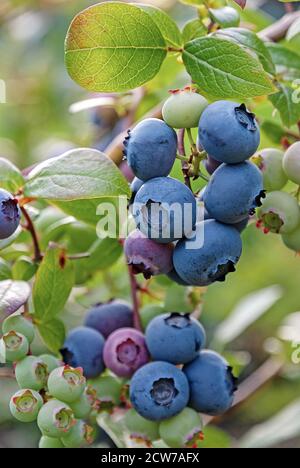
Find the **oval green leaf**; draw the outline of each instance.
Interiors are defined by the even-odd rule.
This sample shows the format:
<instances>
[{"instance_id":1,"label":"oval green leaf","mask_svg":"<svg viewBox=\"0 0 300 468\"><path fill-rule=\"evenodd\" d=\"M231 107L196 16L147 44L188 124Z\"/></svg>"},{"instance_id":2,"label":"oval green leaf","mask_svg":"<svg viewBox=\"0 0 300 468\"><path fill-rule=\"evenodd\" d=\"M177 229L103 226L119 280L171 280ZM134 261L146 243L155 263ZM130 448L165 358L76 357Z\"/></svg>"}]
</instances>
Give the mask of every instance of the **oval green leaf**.
<instances>
[{"instance_id":1,"label":"oval green leaf","mask_svg":"<svg viewBox=\"0 0 300 468\"><path fill-rule=\"evenodd\" d=\"M238 26L240 22L240 16L238 12L235 8L228 6L226 6L222 8L212 9L214 8L209 9L209 13L212 20L214 22L218 24L223 28L228 28Z\"/></svg>"},{"instance_id":2,"label":"oval green leaf","mask_svg":"<svg viewBox=\"0 0 300 468\"><path fill-rule=\"evenodd\" d=\"M123 195L130 196L130 190L127 181L114 163L104 154L96 150L83 148L70 151L62 155L44 162L37 166L29 175L24 188L24 195L28 197L62 201L75 200L90 199Z\"/></svg>"},{"instance_id":3,"label":"oval green leaf","mask_svg":"<svg viewBox=\"0 0 300 468\"><path fill-rule=\"evenodd\" d=\"M236 44L213 36L208 37L199 38L186 44L183 53L183 60L188 72L194 81L199 85L201 92L215 99L228 98L236 98L244 100L246 97L250 98L273 93L275 89L273 84L269 77L264 71L260 62L243 48Z\"/></svg>"},{"instance_id":4,"label":"oval green leaf","mask_svg":"<svg viewBox=\"0 0 300 468\"><path fill-rule=\"evenodd\" d=\"M66 67L72 79L85 89L96 92L115 92L126 91L142 85L154 77L158 72L167 54L167 48L166 43L159 29L151 16L140 8L127 4L115 2L107 2L90 7L77 15L72 22L66 37L65 50Z\"/></svg>"},{"instance_id":5,"label":"oval green leaf","mask_svg":"<svg viewBox=\"0 0 300 468\"><path fill-rule=\"evenodd\" d=\"M24 183L24 179L21 173L17 167L12 163L4 158L0 158L0 187L13 193L22 187Z\"/></svg>"},{"instance_id":6,"label":"oval green leaf","mask_svg":"<svg viewBox=\"0 0 300 468\"><path fill-rule=\"evenodd\" d=\"M200 20L201 19L195 19L186 23L183 29L182 34L184 43L186 43L200 37L206 36L207 32L207 28L204 25Z\"/></svg>"}]
</instances>

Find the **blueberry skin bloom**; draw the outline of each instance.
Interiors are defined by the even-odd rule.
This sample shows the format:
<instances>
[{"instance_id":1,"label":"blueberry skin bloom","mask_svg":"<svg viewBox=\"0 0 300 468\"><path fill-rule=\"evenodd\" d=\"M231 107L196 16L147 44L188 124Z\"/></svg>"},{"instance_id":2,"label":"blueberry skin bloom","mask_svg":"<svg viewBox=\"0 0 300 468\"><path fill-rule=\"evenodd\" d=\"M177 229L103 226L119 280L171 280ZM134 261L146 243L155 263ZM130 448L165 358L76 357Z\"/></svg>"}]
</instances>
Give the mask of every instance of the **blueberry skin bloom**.
<instances>
[{"instance_id":1,"label":"blueberry skin bloom","mask_svg":"<svg viewBox=\"0 0 300 468\"><path fill-rule=\"evenodd\" d=\"M159 177L146 182L137 193L133 207L133 214L138 229L142 231L145 236L159 243L170 243L180 239L191 232L196 224L197 212L197 206L196 201L192 192L189 188L179 181L175 179L167 177Z\"/></svg>"},{"instance_id":2,"label":"blueberry skin bloom","mask_svg":"<svg viewBox=\"0 0 300 468\"><path fill-rule=\"evenodd\" d=\"M124 143L124 155L135 176L144 181L158 177L166 176L170 173L175 161L177 152L177 137L176 132L163 121L155 118L142 120L132 131L129 131Z\"/></svg>"},{"instance_id":3,"label":"blueberry skin bloom","mask_svg":"<svg viewBox=\"0 0 300 468\"><path fill-rule=\"evenodd\" d=\"M203 196L206 209L213 218L221 222L229 224L235 224L254 214L256 208L262 205L261 199L265 197L265 192L263 188L263 177L257 166L249 162L245 162L237 165L228 165L224 164L219 167L212 176L208 184Z\"/></svg>"},{"instance_id":4,"label":"blueberry skin bloom","mask_svg":"<svg viewBox=\"0 0 300 468\"><path fill-rule=\"evenodd\" d=\"M157 421L167 419L181 412L186 407L189 400L189 385L187 379L182 371L175 366L169 363L157 361L146 365L137 371L131 380L130 391L130 399L133 406L140 415L147 419Z\"/></svg>"},{"instance_id":5,"label":"blueberry skin bloom","mask_svg":"<svg viewBox=\"0 0 300 468\"><path fill-rule=\"evenodd\" d=\"M185 283L196 286L207 286L216 281L225 281L227 273L235 271L235 265L238 261L242 252L242 242L239 232L232 226L222 224L214 220L207 220L197 224L194 238L178 242L174 250L173 261L176 272Z\"/></svg>"},{"instance_id":6,"label":"blueberry skin bloom","mask_svg":"<svg viewBox=\"0 0 300 468\"><path fill-rule=\"evenodd\" d=\"M6 239L10 237L14 233L18 227L20 223L21 216L21 212L17 201L10 193L3 189L0 189L0 239Z\"/></svg>"},{"instance_id":7,"label":"blueberry skin bloom","mask_svg":"<svg viewBox=\"0 0 300 468\"><path fill-rule=\"evenodd\" d=\"M151 321L146 330L146 343L151 355L154 360L161 361L166 361L176 365L181 364L185 364L191 361L197 357L199 351L204 348L206 340L206 335L203 326L195 319L188 314L172 313L158 316Z\"/></svg>"},{"instance_id":8,"label":"blueberry skin bloom","mask_svg":"<svg viewBox=\"0 0 300 468\"><path fill-rule=\"evenodd\" d=\"M229 164L235 164L243 162L252 156L256 151L260 142L260 130L254 115L247 110L245 105L227 101L217 101L206 108L201 117L199 124L199 142L208 154L212 156L215 160Z\"/></svg>"},{"instance_id":9,"label":"blueberry skin bloom","mask_svg":"<svg viewBox=\"0 0 300 468\"><path fill-rule=\"evenodd\" d=\"M116 331L110 335L104 346L104 361L107 367L115 374L119 377L131 377L134 372L149 361L149 354L146 345L144 335L138 330L131 328L124 328Z\"/></svg>"},{"instance_id":10,"label":"blueberry skin bloom","mask_svg":"<svg viewBox=\"0 0 300 468\"><path fill-rule=\"evenodd\" d=\"M199 412L214 416L224 414L232 405L236 389L237 380L232 373L232 369L224 358L215 352L208 350L203 350L195 360L185 366L183 370L188 380L190 387L190 397L189 406Z\"/></svg>"},{"instance_id":11,"label":"blueberry skin bloom","mask_svg":"<svg viewBox=\"0 0 300 468\"><path fill-rule=\"evenodd\" d=\"M138 230L134 230L126 240L124 246L124 252L128 262L132 267L134 274L142 273L146 279L162 274L168 274L173 268L173 263L172 259L173 253L173 244L159 244L148 238Z\"/></svg>"},{"instance_id":12,"label":"blueberry skin bloom","mask_svg":"<svg viewBox=\"0 0 300 468\"><path fill-rule=\"evenodd\" d=\"M129 327L133 327L133 311L131 306L127 302L120 300L113 300L107 303L95 305L88 313L85 320L85 326L96 330L103 335L104 338L107 338L111 333L120 328Z\"/></svg>"},{"instance_id":13,"label":"blueberry skin bloom","mask_svg":"<svg viewBox=\"0 0 300 468\"><path fill-rule=\"evenodd\" d=\"M83 368L84 376L88 379L97 377L102 373L105 367L103 360L103 350L105 341L102 335L97 331L87 327L79 327L72 330L68 335L61 352L64 363L75 368L79 367Z\"/></svg>"}]
</instances>

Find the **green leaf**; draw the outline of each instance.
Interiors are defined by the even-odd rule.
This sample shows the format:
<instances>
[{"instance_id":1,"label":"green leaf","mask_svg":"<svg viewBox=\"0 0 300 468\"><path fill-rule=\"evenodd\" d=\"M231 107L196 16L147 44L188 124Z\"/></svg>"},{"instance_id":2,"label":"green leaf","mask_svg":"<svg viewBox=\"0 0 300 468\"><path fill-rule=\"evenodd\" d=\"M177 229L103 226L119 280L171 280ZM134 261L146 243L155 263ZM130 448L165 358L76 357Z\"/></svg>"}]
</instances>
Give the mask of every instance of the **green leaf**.
<instances>
[{"instance_id":1,"label":"green leaf","mask_svg":"<svg viewBox=\"0 0 300 468\"><path fill-rule=\"evenodd\" d=\"M5 280L0 282L0 320L5 317L10 315L15 312L27 302L30 296L31 292L30 286L26 282L20 281Z\"/></svg>"},{"instance_id":2,"label":"green leaf","mask_svg":"<svg viewBox=\"0 0 300 468\"><path fill-rule=\"evenodd\" d=\"M130 196L130 190L127 182L117 167L105 154L93 149L75 149L55 158L46 161L37 166L29 175L24 190L24 195L28 197L65 201L70 200L90 199L123 195Z\"/></svg>"},{"instance_id":3,"label":"green leaf","mask_svg":"<svg viewBox=\"0 0 300 468\"><path fill-rule=\"evenodd\" d=\"M213 21L218 24L223 28L228 28L238 26L240 22L240 16L238 12L235 8L228 6L226 6L222 8L215 8L217 9L210 8L209 11L210 16L212 20Z\"/></svg>"},{"instance_id":4,"label":"green leaf","mask_svg":"<svg viewBox=\"0 0 300 468\"><path fill-rule=\"evenodd\" d=\"M72 22L66 37L65 50L65 56L66 66L71 78L84 88L96 92L105 92L126 91L142 85L154 77L158 72L167 54L167 48L166 43L157 25L148 13L133 5L116 2L96 4L78 14Z\"/></svg>"},{"instance_id":5,"label":"green leaf","mask_svg":"<svg viewBox=\"0 0 300 468\"><path fill-rule=\"evenodd\" d=\"M238 98L244 100L246 96L249 98L272 93L274 89L272 82L264 71L260 63L249 53L237 44L212 36L211 37L199 38L186 44L184 49L183 60L189 73L194 81L199 85L201 91L210 97L219 98Z\"/></svg>"},{"instance_id":6,"label":"green leaf","mask_svg":"<svg viewBox=\"0 0 300 468\"><path fill-rule=\"evenodd\" d=\"M33 262L30 258L25 256L22 256L17 259L12 268L12 271L13 279L16 280L28 281L32 279L37 270L37 264Z\"/></svg>"},{"instance_id":7,"label":"green leaf","mask_svg":"<svg viewBox=\"0 0 300 468\"><path fill-rule=\"evenodd\" d=\"M182 32L183 40L184 43L191 41L196 38L205 36L207 33L207 29L204 25L198 18L187 23L186 24Z\"/></svg>"},{"instance_id":8,"label":"green leaf","mask_svg":"<svg viewBox=\"0 0 300 468\"><path fill-rule=\"evenodd\" d=\"M98 239L92 246L89 250L90 256L85 262L84 268L88 269L90 271L103 270L109 267L115 263L119 259L122 254L123 250L118 240L119 239L104 238L106 239Z\"/></svg>"},{"instance_id":9,"label":"green leaf","mask_svg":"<svg viewBox=\"0 0 300 468\"><path fill-rule=\"evenodd\" d=\"M0 157L0 187L13 193L17 191L22 187L24 183L24 179L21 173L17 167L12 163L6 159Z\"/></svg>"},{"instance_id":10,"label":"green leaf","mask_svg":"<svg viewBox=\"0 0 300 468\"><path fill-rule=\"evenodd\" d=\"M3 280L11 279L12 274L11 269L9 263L4 260L5 259L0 258L0 281L5 281Z\"/></svg>"},{"instance_id":11,"label":"green leaf","mask_svg":"<svg viewBox=\"0 0 300 468\"><path fill-rule=\"evenodd\" d=\"M283 128L279 125L273 122L269 121L264 121L261 126L261 130L265 133L272 142L276 144L280 144L282 139L286 134L286 133Z\"/></svg>"},{"instance_id":12,"label":"green leaf","mask_svg":"<svg viewBox=\"0 0 300 468\"><path fill-rule=\"evenodd\" d=\"M270 309L282 296L282 291L280 287L275 285L259 291L257 291L244 298L240 302L231 313L217 328L215 334L215 340L220 344L225 345L234 340L239 336L251 325Z\"/></svg>"},{"instance_id":13,"label":"green leaf","mask_svg":"<svg viewBox=\"0 0 300 468\"><path fill-rule=\"evenodd\" d=\"M65 251L53 244L49 246L37 272L35 283L33 289L34 316L38 324L44 324L49 321L60 313L64 307L69 297L75 281L72 261L67 259Z\"/></svg>"},{"instance_id":14,"label":"green leaf","mask_svg":"<svg viewBox=\"0 0 300 468\"><path fill-rule=\"evenodd\" d=\"M267 72L273 75L275 74L275 67L272 61L271 55L268 49L262 40L253 32L249 30L242 28L229 28L227 29L218 31L215 35L223 39L227 39L235 42L239 44L245 48L256 54L266 72Z\"/></svg>"},{"instance_id":15,"label":"green leaf","mask_svg":"<svg viewBox=\"0 0 300 468\"><path fill-rule=\"evenodd\" d=\"M273 62L279 70L283 68L287 70L296 70L300 72L300 55L295 52L284 47L278 44L272 43L268 43L267 46L272 58Z\"/></svg>"},{"instance_id":16,"label":"green leaf","mask_svg":"<svg viewBox=\"0 0 300 468\"><path fill-rule=\"evenodd\" d=\"M300 18L294 22L290 27L287 33L286 38L288 41L292 41L294 39L298 36L300 35Z\"/></svg>"},{"instance_id":17,"label":"green leaf","mask_svg":"<svg viewBox=\"0 0 300 468\"><path fill-rule=\"evenodd\" d=\"M279 87L280 91L268 97L274 106L279 112L284 125L290 127L295 124L300 120L300 113L299 92L296 90L284 85L280 84Z\"/></svg>"},{"instance_id":18,"label":"green leaf","mask_svg":"<svg viewBox=\"0 0 300 468\"><path fill-rule=\"evenodd\" d=\"M152 19L156 24L160 31L168 46L175 47L181 47L182 43L182 37L179 29L177 25L169 15L160 9L150 5L147 5L140 3L134 5L138 7L149 14Z\"/></svg>"},{"instance_id":19,"label":"green leaf","mask_svg":"<svg viewBox=\"0 0 300 468\"><path fill-rule=\"evenodd\" d=\"M44 342L50 351L56 354L62 347L65 340L65 327L63 323L60 319L53 319L38 325L38 329L41 336Z\"/></svg>"},{"instance_id":20,"label":"green leaf","mask_svg":"<svg viewBox=\"0 0 300 468\"><path fill-rule=\"evenodd\" d=\"M173 283L172 285L168 287L165 299L164 308L167 311L171 312L177 310L187 313L193 312L194 308L190 298L188 289L181 286Z\"/></svg>"}]
</instances>

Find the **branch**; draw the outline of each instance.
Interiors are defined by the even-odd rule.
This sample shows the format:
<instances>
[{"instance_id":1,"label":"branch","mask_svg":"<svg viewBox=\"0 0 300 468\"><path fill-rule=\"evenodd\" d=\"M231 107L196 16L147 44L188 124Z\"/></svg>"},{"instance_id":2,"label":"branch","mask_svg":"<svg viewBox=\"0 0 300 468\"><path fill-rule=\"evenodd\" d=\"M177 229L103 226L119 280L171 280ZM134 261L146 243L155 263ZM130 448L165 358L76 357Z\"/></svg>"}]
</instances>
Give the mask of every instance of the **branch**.
<instances>
[{"instance_id":1,"label":"branch","mask_svg":"<svg viewBox=\"0 0 300 468\"><path fill-rule=\"evenodd\" d=\"M295 12L289 13L285 15L278 21L258 33L258 36L262 39L268 41L272 41L276 42L284 38L287 32L290 27L300 16L300 10Z\"/></svg>"},{"instance_id":2,"label":"branch","mask_svg":"<svg viewBox=\"0 0 300 468\"><path fill-rule=\"evenodd\" d=\"M25 218L27 223L26 228L30 233L32 237L34 248L34 262L38 262L42 260L42 256L36 231L33 223L30 216L24 206L21 206L21 210Z\"/></svg>"},{"instance_id":3,"label":"branch","mask_svg":"<svg viewBox=\"0 0 300 468\"><path fill-rule=\"evenodd\" d=\"M178 133L178 150L181 156L186 156L185 145L184 146L185 129L180 129ZM183 161L181 162L183 177L184 175L184 181L186 186L191 190L191 186L189 174L189 165L188 161Z\"/></svg>"},{"instance_id":4,"label":"branch","mask_svg":"<svg viewBox=\"0 0 300 468\"><path fill-rule=\"evenodd\" d=\"M3 378L12 378L13 380L14 376L14 372L13 369L9 368L7 368L3 367L5 368L0 368L0 379Z\"/></svg>"},{"instance_id":5,"label":"branch","mask_svg":"<svg viewBox=\"0 0 300 468\"><path fill-rule=\"evenodd\" d=\"M131 292L133 305L134 321L134 326L137 330L142 331L141 319L140 318L139 306L140 306L138 297L139 287L132 269L132 266L128 265L128 269L130 282Z\"/></svg>"}]
</instances>

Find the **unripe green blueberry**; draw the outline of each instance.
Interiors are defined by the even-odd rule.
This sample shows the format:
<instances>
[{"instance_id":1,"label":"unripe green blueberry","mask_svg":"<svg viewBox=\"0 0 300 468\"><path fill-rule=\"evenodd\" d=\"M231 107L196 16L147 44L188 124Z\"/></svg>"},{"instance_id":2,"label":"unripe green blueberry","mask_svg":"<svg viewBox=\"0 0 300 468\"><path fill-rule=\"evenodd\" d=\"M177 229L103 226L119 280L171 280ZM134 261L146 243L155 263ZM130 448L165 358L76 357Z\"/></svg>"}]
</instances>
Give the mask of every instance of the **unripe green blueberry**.
<instances>
[{"instance_id":1,"label":"unripe green blueberry","mask_svg":"<svg viewBox=\"0 0 300 468\"><path fill-rule=\"evenodd\" d=\"M282 239L287 248L294 251L298 253L300 252L300 223L297 228L293 231L291 233L285 234L282 235Z\"/></svg>"},{"instance_id":2,"label":"unripe green blueberry","mask_svg":"<svg viewBox=\"0 0 300 468\"><path fill-rule=\"evenodd\" d=\"M108 376L103 376L96 379L90 381L91 386L96 390L96 397L99 410L111 410L114 406L118 406L121 402L122 383L123 382L116 377Z\"/></svg>"},{"instance_id":3,"label":"unripe green blueberry","mask_svg":"<svg viewBox=\"0 0 300 468\"><path fill-rule=\"evenodd\" d=\"M255 154L250 160L259 167L263 175L264 188L268 191L272 191L281 190L285 186L288 181L288 178L283 169L283 160L284 152L278 149L272 148L268 148L260 151Z\"/></svg>"},{"instance_id":4,"label":"unripe green blueberry","mask_svg":"<svg viewBox=\"0 0 300 468\"><path fill-rule=\"evenodd\" d=\"M127 429L130 433L131 438L136 439L141 439L149 442L155 440L159 439L159 423L156 421L151 421L144 418L140 415L134 409L130 409L126 414L124 418L124 423Z\"/></svg>"},{"instance_id":5,"label":"unripe green blueberry","mask_svg":"<svg viewBox=\"0 0 300 468\"><path fill-rule=\"evenodd\" d=\"M289 147L284 156L283 161L283 168L288 178L292 181L299 185L300 185L300 142L295 143Z\"/></svg>"},{"instance_id":6,"label":"unripe green blueberry","mask_svg":"<svg viewBox=\"0 0 300 468\"><path fill-rule=\"evenodd\" d=\"M296 229L300 221L300 212L297 200L292 196L285 192L275 191L267 194L262 206L257 210L258 224L263 226L267 232L270 232L284 234L289 233Z\"/></svg>"},{"instance_id":7,"label":"unripe green blueberry","mask_svg":"<svg viewBox=\"0 0 300 468\"><path fill-rule=\"evenodd\" d=\"M29 344L27 338L23 335L14 331L10 331L10 332L5 334L2 339L5 349L5 358L7 362L14 362L22 360L29 352Z\"/></svg>"},{"instance_id":8,"label":"unripe green blueberry","mask_svg":"<svg viewBox=\"0 0 300 468\"><path fill-rule=\"evenodd\" d=\"M208 105L208 101L204 97L190 89L174 91L164 104L162 111L163 118L168 125L174 128L194 128L198 127L200 118L203 112Z\"/></svg>"},{"instance_id":9,"label":"unripe green blueberry","mask_svg":"<svg viewBox=\"0 0 300 468\"><path fill-rule=\"evenodd\" d=\"M65 448L65 447L61 441L60 439L48 437L46 436L42 436L39 442L39 449L61 449Z\"/></svg>"},{"instance_id":10,"label":"unripe green blueberry","mask_svg":"<svg viewBox=\"0 0 300 468\"><path fill-rule=\"evenodd\" d=\"M43 405L43 400L39 393L35 391L29 389L25 389L19 391L12 396L10 402L10 410L12 415L19 421L24 423L28 423L32 422L36 420L39 412Z\"/></svg>"},{"instance_id":11,"label":"unripe green blueberry","mask_svg":"<svg viewBox=\"0 0 300 468\"><path fill-rule=\"evenodd\" d=\"M74 413L76 419L87 419L89 416L92 410L93 406L96 401L96 392L91 386L87 386L84 391L80 398L76 401L72 403L70 403L70 406Z\"/></svg>"},{"instance_id":12,"label":"unripe green blueberry","mask_svg":"<svg viewBox=\"0 0 300 468\"><path fill-rule=\"evenodd\" d=\"M54 397L65 402L70 403L77 401L82 395L84 391L86 384L86 380L83 374L83 370L80 368L73 368L67 365L68 366L63 366L53 370L50 375L48 381L48 389L50 394Z\"/></svg>"},{"instance_id":13,"label":"unripe green blueberry","mask_svg":"<svg viewBox=\"0 0 300 468\"><path fill-rule=\"evenodd\" d=\"M45 363L40 359L34 356L28 356L25 358L16 365L15 372L16 379L18 384L20 388L29 388L38 391L46 387L48 376L48 369Z\"/></svg>"},{"instance_id":14,"label":"unripe green blueberry","mask_svg":"<svg viewBox=\"0 0 300 468\"><path fill-rule=\"evenodd\" d=\"M34 327L31 321L27 319L21 314L16 313L11 315L5 319L2 325L2 329L3 335L11 331L14 331L21 334L25 336L30 344L31 344L34 338L35 334Z\"/></svg>"},{"instance_id":15,"label":"unripe green blueberry","mask_svg":"<svg viewBox=\"0 0 300 468\"><path fill-rule=\"evenodd\" d=\"M38 415L37 423L39 428L44 436L55 438L60 438L68 434L76 422L73 412L69 406L63 402L54 399L47 402L41 409Z\"/></svg>"},{"instance_id":16,"label":"unripe green blueberry","mask_svg":"<svg viewBox=\"0 0 300 468\"><path fill-rule=\"evenodd\" d=\"M160 436L169 447L174 448L178 448L193 447L197 440L202 439L202 420L199 414L194 410L187 407L179 414L167 420L161 422L159 428Z\"/></svg>"},{"instance_id":17,"label":"unripe green blueberry","mask_svg":"<svg viewBox=\"0 0 300 468\"><path fill-rule=\"evenodd\" d=\"M92 444L94 440L94 429L83 421L79 419L66 436L62 437L62 443L68 448L82 448Z\"/></svg>"},{"instance_id":18,"label":"unripe green blueberry","mask_svg":"<svg viewBox=\"0 0 300 468\"><path fill-rule=\"evenodd\" d=\"M44 354L39 356L39 358L47 365L49 373L56 369L56 368L61 366L61 361L53 356L54 355L46 354Z\"/></svg>"}]
</instances>

